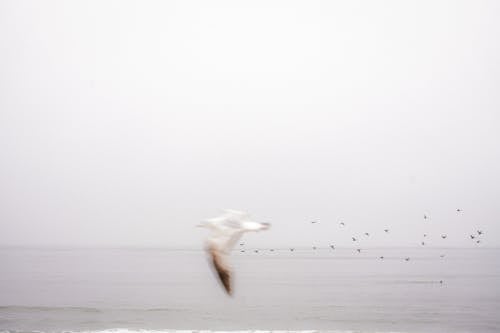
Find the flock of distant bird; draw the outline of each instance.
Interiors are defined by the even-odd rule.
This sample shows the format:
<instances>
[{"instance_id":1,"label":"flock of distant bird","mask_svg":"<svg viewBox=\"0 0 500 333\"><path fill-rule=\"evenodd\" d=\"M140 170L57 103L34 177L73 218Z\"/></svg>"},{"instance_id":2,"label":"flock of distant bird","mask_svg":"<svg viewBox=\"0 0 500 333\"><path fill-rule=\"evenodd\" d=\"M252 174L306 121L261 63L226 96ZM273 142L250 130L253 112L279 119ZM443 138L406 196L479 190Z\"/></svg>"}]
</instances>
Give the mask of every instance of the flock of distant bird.
<instances>
[{"instance_id":1,"label":"flock of distant bird","mask_svg":"<svg viewBox=\"0 0 500 333\"><path fill-rule=\"evenodd\" d=\"M482 241L478 238L483 234L483 230L478 230L474 233L467 236L478 244ZM239 243L240 247L239 252L244 253L248 251L244 247L246 243ZM441 234L440 237L444 240L449 236L446 234ZM353 242L357 242L359 240L354 236L350 236ZM346 227L345 222L341 221L339 224L340 227ZM424 220L428 220L430 215L424 214L423 217ZM297 248L292 247L288 249L290 252L294 252ZM312 224L318 224L320 221L315 220L310 222ZM423 240L419 243L423 246L427 245L426 244L425 240ZM371 233L367 232L364 232L364 236L369 237ZM330 249L335 250L335 245L331 244L329 247ZM360 248L355 248L356 252L361 253L362 249ZM463 209L457 208L456 211L457 213L461 213ZM386 233L389 233L390 230L386 228L382 230ZM312 250L317 250L320 249L316 246L312 246ZM422 238L427 238L429 234L424 233ZM279 249L270 248L272 249L266 249L272 252ZM259 253L259 249L254 249L253 252L255 253ZM409 262L410 258L409 257L405 257L404 260ZM384 256L380 256L379 259L384 259ZM439 256L443 259L444 254ZM260 248L261 252L264 250ZM282 248L278 250L283 250Z\"/></svg>"},{"instance_id":2,"label":"flock of distant bird","mask_svg":"<svg viewBox=\"0 0 500 333\"><path fill-rule=\"evenodd\" d=\"M206 220L198 226L210 229L212 232L211 236L207 238L206 249L210 256L214 268L218 275L220 281L228 294L232 293L231 284L231 276L229 267L226 262L225 257L233 250L234 246L245 232L265 230L269 228L271 224L265 223L261 223L250 220L249 215L243 212L232 210L226 210L222 216L215 218ZM478 230L467 236L478 245L481 241L480 238L483 234L483 230ZM291 247L286 249L253 249L254 254L266 250L273 252L276 250L282 250L294 252L297 248ZM244 248L245 244L241 241L239 251L242 253L253 250ZM420 244L424 247L426 244L425 240L429 235L424 232L423 239ZM360 242L356 236L351 236L352 242ZM346 227L346 223L342 221L338 225L343 228ZM335 245L331 244L326 249L335 250ZM443 240L449 237L445 234L439 235ZM362 253L362 248L356 248L356 253ZM318 250L318 246L311 246L312 250ZM405 257L404 261L409 262L411 257ZM370 232L364 232L364 236L369 237ZM460 213L463 212L459 207L455 212ZM423 219L428 220L429 216L424 214ZM383 229L384 233L389 233L390 229ZM315 220L309 223L314 224L320 223ZM379 256L378 259L384 259L384 256ZM444 253L439 256L444 259ZM441 279L440 283L444 283Z\"/></svg>"}]
</instances>

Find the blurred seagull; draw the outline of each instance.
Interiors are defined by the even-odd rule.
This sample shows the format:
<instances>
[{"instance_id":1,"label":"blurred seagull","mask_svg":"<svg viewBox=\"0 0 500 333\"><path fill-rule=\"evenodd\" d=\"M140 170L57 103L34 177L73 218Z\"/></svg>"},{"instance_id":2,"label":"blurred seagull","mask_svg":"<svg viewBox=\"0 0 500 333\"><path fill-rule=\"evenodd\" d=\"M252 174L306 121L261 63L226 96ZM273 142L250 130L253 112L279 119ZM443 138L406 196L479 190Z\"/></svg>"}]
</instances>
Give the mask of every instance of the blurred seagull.
<instances>
[{"instance_id":1,"label":"blurred seagull","mask_svg":"<svg viewBox=\"0 0 500 333\"><path fill-rule=\"evenodd\" d=\"M356 238L354 237L352 237L352 241L356 241Z\"/></svg>"},{"instance_id":2,"label":"blurred seagull","mask_svg":"<svg viewBox=\"0 0 500 333\"><path fill-rule=\"evenodd\" d=\"M456 210L457 212L461 212L461 209L457 208Z\"/></svg>"},{"instance_id":3,"label":"blurred seagull","mask_svg":"<svg viewBox=\"0 0 500 333\"><path fill-rule=\"evenodd\" d=\"M341 227L342 226L345 226L345 223L344 222L340 222Z\"/></svg>"},{"instance_id":4,"label":"blurred seagull","mask_svg":"<svg viewBox=\"0 0 500 333\"><path fill-rule=\"evenodd\" d=\"M441 236L442 239L446 239L447 237L448 236L444 234L442 235Z\"/></svg>"},{"instance_id":5,"label":"blurred seagull","mask_svg":"<svg viewBox=\"0 0 500 333\"><path fill-rule=\"evenodd\" d=\"M384 230L387 234L389 231L389 229L384 229Z\"/></svg>"},{"instance_id":6,"label":"blurred seagull","mask_svg":"<svg viewBox=\"0 0 500 333\"><path fill-rule=\"evenodd\" d=\"M225 210L223 215L215 218L207 219L197 226L207 228L213 233L206 239L206 251L210 256L212 264L226 292L230 295L232 294L231 275L231 271L226 259L231 250L245 232L265 230L270 228L270 223L260 223L251 220L248 214L240 211L232 210ZM254 251L258 254L258 249Z\"/></svg>"},{"instance_id":7,"label":"blurred seagull","mask_svg":"<svg viewBox=\"0 0 500 333\"><path fill-rule=\"evenodd\" d=\"M482 235L484 233L480 230L477 230L478 235Z\"/></svg>"},{"instance_id":8,"label":"blurred seagull","mask_svg":"<svg viewBox=\"0 0 500 333\"><path fill-rule=\"evenodd\" d=\"M470 238L473 239L476 237L474 235L470 235Z\"/></svg>"},{"instance_id":9,"label":"blurred seagull","mask_svg":"<svg viewBox=\"0 0 500 333\"><path fill-rule=\"evenodd\" d=\"M367 232L364 233L365 236L369 236L369 233Z\"/></svg>"},{"instance_id":10,"label":"blurred seagull","mask_svg":"<svg viewBox=\"0 0 500 333\"><path fill-rule=\"evenodd\" d=\"M331 250L332 249L335 249L335 246L334 245L330 245Z\"/></svg>"}]
</instances>

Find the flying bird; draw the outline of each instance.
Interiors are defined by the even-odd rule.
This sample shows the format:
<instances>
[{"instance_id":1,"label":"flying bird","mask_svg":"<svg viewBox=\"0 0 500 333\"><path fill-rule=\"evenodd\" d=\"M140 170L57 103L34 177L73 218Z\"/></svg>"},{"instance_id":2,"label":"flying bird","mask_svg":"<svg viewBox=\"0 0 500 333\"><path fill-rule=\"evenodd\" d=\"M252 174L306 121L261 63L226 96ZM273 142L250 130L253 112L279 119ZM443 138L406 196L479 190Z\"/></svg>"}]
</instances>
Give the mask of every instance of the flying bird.
<instances>
[{"instance_id":1,"label":"flying bird","mask_svg":"<svg viewBox=\"0 0 500 333\"><path fill-rule=\"evenodd\" d=\"M331 250L332 249L335 249L335 246L334 245L330 245Z\"/></svg>"},{"instance_id":2,"label":"flying bird","mask_svg":"<svg viewBox=\"0 0 500 333\"><path fill-rule=\"evenodd\" d=\"M389 231L389 229L384 229L384 230L387 234Z\"/></svg>"},{"instance_id":3,"label":"flying bird","mask_svg":"<svg viewBox=\"0 0 500 333\"><path fill-rule=\"evenodd\" d=\"M211 231L211 235L206 240L205 248L210 257L212 265L216 272L219 279L228 295L232 295L232 288L231 277L232 273L227 261L227 256L230 254L231 250L245 232L266 230L270 228L270 223L260 223L251 220L248 214L240 211L232 210L225 210L223 215L215 218L207 219L197 226L206 228ZM255 250L256 254L259 251Z\"/></svg>"},{"instance_id":4,"label":"flying bird","mask_svg":"<svg viewBox=\"0 0 500 333\"><path fill-rule=\"evenodd\" d=\"M366 235L364 236L369 236L369 233L367 232L363 233Z\"/></svg>"},{"instance_id":5,"label":"flying bird","mask_svg":"<svg viewBox=\"0 0 500 333\"><path fill-rule=\"evenodd\" d=\"M470 235L470 238L473 239L476 237L474 235Z\"/></svg>"},{"instance_id":6,"label":"flying bird","mask_svg":"<svg viewBox=\"0 0 500 333\"><path fill-rule=\"evenodd\" d=\"M478 235L482 235L484 233L480 230L477 231Z\"/></svg>"},{"instance_id":7,"label":"flying bird","mask_svg":"<svg viewBox=\"0 0 500 333\"><path fill-rule=\"evenodd\" d=\"M461 212L462 210L458 208L456 210L457 212Z\"/></svg>"},{"instance_id":8,"label":"flying bird","mask_svg":"<svg viewBox=\"0 0 500 333\"><path fill-rule=\"evenodd\" d=\"M446 239L447 237L448 236L444 234L442 235L441 236L442 239Z\"/></svg>"},{"instance_id":9,"label":"flying bird","mask_svg":"<svg viewBox=\"0 0 500 333\"><path fill-rule=\"evenodd\" d=\"M357 252L360 253L361 251L360 247L359 249L358 247Z\"/></svg>"},{"instance_id":10,"label":"flying bird","mask_svg":"<svg viewBox=\"0 0 500 333\"><path fill-rule=\"evenodd\" d=\"M352 241L356 241L356 238L354 237L352 237Z\"/></svg>"},{"instance_id":11,"label":"flying bird","mask_svg":"<svg viewBox=\"0 0 500 333\"><path fill-rule=\"evenodd\" d=\"M341 227L342 226L345 226L345 223L344 222L340 222Z\"/></svg>"},{"instance_id":12,"label":"flying bird","mask_svg":"<svg viewBox=\"0 0 500 333\"><path fill-rule=\"evenodd\" d=\"M410 259L410 257L406 257L405 260L405 261L409 261Z\"/></svg>"}]
</instances>

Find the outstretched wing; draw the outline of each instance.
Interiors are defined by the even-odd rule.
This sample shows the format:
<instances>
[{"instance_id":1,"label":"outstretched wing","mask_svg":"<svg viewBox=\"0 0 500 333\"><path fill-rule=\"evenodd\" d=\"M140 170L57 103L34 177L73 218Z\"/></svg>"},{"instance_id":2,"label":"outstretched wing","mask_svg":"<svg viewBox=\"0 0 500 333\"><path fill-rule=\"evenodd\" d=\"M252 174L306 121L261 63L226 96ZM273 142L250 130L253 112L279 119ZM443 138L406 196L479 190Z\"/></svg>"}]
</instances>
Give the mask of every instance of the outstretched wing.
<instances>
[{"instance_id":1,"label":"outstretched wing","mask_svg":"<svg viewBox=\"0 0 500 333\"><path fill-rule=\"evenodd\" d=\"M237 221L231 220L227 220L217 224L217 227L213 230L212 235L208 238L208 242L210 246L215 248L219 251L226 253L229 253L241 237L245 231Z\"/></svg>"},{"instance_id":2,"label":"outstretched wing","mask_svg":"<svg viewBox=\"0 0 500 333\"><path fill-rule=\"evenodd\" d=\"M229 295L232 295L231 278L231 272L224 258L224 254L214 247L209 247L208 250L212 260L212 264L219 278L219 279L225 290Z\"/></svg>"},{"instance_id":3,"label":"outstretched wing","mask_svg":"<svg viewBox=\"0 0 500 333\"><path fill-rule=\"evenodd\" d=\"M250 218L250 215L246 212L230 209L224 209L223 212L224 212L223 217L226 219L230 219L245 220Z\"/></svg>"},{"instance_id":4,"label":"outstretched wing","mask_svg":"<svg viewBox=\"0 0 500 333\"><path fill-rule=\"evenodd\" d=\"M212 234L208 237L206 249L211 259L212 266L216 272L218 277L226 292L230 295L232 294L231 277L232 276L230 268L227 263L226 257L234 246L245 232L250 231L256 231L269 228L269 224L265 223L259 223L251 221L248 214L240 211L230 210L225 210L224 215L216 218L205 220L205 226L211 230Z\"/></svg>"}]
</instances>

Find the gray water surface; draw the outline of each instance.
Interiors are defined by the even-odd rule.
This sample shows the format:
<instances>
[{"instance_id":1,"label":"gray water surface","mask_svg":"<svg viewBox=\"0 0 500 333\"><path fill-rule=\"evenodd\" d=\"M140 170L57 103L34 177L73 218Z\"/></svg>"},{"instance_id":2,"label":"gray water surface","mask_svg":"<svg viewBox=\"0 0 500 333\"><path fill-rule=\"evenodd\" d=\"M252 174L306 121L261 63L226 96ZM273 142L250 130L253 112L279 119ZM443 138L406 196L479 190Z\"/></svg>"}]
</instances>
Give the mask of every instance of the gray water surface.
<instances>
[{"instance_id":1,"label":"gray water surface","mask_svg":"<svg viewBox=\"0 0 500 333\"><path fill-rule=\"evenodd\" d=\"M359 253L352 249L286 250L234 253L230 258L234 271L234 297L226 296L211 270L204 252L197 250L135 249L49 249L1 248L0 253L0 330L50 332L96 330L116 328L155 330L175 329L234 330L254 329L335 331L350 330L365 332L500 332L500 249L367 249Z\"/></svg>"}]
</instances>

